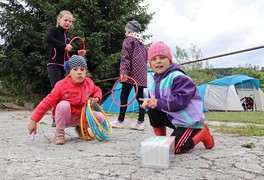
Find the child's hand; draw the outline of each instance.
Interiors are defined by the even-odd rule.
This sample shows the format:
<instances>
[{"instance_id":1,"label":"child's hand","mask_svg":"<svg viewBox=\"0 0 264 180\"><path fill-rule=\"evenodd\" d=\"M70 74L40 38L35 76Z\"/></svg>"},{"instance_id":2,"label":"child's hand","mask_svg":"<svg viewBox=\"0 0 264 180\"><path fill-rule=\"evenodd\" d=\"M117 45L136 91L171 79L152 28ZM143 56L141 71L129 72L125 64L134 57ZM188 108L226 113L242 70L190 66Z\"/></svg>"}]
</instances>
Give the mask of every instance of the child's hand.
<instances>
[{"instance_id":1,"label":"child's hand","mask_svg":"<svg viewBox=\"0 0 264 180\"><path fill-rule=\"evenodd\" d=\"M148 99L150 98L139 98L139 101L143 101L144 102L140 105L140 109L141 108L145 109L148 108Z\"/></svg>"},{"instance_id":2,"label":"child's hand","mask_svg":"<svg viewBox=\"0 0 264 180\"><path fill-rule=\"evenodd\" d=\"M148 105L148 107L153 109L157 107L157 101L159 100L154 97L152 97L148 99L147 107Z\"/></svg>"},{"instance_id":3,"label":"child's hand","mask_svg":"<svg viewBox=\"0 0 264 180\"><path fill-rule=\"evenodd\" d=\"M31 121L28 126L29 134L32 134L32 132L35 132L36 135L37 126L37 122L32 120Z\"/></svg>"},{"instance_id":4,"label":"child's hand","mask_svg":"<svg viewBox=\"0 0 264 180\"><path fill-rule=\"evenodd\" d=\"M65 50L70 51L71 51L73 47L71 46L73 45L67 44L66 45Z\"/></svg>"},{"instance_id":5,"label":"child's hand","mask_svg":"<svg viewBox=\"0 0 264 180\"><path fill-rule=\"evenodd\" d=\"M86 50L78 50L78 55L83 56L86 54Z\"/></svg>"},{"instance_id":6,"label":"child's hand","mask_svg":"<svg viewBox=\"0 0 264 180\"><path fill-rule=\"evenodd\" d=\"M120 81L122 82L126 82L128 80L127 75L120 75Z\"/></svg>"},{"instance_id":7,"label":"child's hand","mask_svg":"<svg viewBox=\"0 0 264 180\"><path fill-rule=\"evenodd\" d=\"M91 106L92 106L99 102L99 98L95 97L97 98L90 98L91 100Z\"/></svg>"}]
</instances>

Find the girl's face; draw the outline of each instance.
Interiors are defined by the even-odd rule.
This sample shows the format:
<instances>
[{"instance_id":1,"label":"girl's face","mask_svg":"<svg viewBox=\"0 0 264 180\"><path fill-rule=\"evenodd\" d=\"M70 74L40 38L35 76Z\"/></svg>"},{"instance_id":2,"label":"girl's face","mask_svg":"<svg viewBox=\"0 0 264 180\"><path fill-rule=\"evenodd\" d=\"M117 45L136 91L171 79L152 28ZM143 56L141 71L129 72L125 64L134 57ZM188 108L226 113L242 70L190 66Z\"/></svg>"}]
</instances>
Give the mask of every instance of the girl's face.
<instances>
[{"instance_id":1,"label":"girl's face","mask_svg":"<svg viewBox=\"0 0 264 180\"><path fill-rule=\"evenodd\" d=\"M150 66L157 74L161 74L165 72L171 65L171 64L170 60L166 57L161 55L156 55L158 56L153 57L150 62Z\"/></svg>"},{"instance_id":2,"label":"girl's face","mask_svg":"<svg viewBox=\"0 0 264 180\"><path fill-rule=\"evenodd\" d=\"M73 16L68 14L63 15L61 18L60 18L58 22L59 22L59 25L65 29L67 29L67 30L72 26L73 20Z\"/></svg>"},{"instance_id":3,"label":"girl's face","mask_svg":"<svg viewBox=\"0 0 264 180\"><path fill-rule=\"evenodd\" d=\"M85 68L81 66L77 66L73 68L69 71L68 77L69 75L74 81L78 83L82 83L86 77L86 74L87 72Z\"/></svg>"}]
</instances>

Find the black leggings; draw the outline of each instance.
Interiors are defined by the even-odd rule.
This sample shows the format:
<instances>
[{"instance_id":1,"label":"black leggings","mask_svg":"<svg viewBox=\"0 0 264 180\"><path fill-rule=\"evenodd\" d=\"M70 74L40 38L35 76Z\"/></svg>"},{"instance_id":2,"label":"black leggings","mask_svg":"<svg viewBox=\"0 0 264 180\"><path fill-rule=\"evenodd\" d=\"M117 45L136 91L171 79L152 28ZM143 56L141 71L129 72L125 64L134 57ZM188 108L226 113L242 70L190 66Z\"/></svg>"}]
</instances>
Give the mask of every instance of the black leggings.
<instances>
[{"instance_id":1,"label":"black leggings","mask_svg":"<svg viewBox=\"0 0 264 180\"><path fill-rule=\"evenodd\" d=\"M121 105L127 104L129 94L133 86L135 90L135 86L127 83L122 83L122 88L120 97L121 101ZM140 100L139 102L139 98L144 98L143 92L144 88L145 87L139 86L138 87L138 93L136 97L137 101L138 101L139 105L143 103ZM120 121L124 121L125 115L127 109L127 105L126 107L120 107L120 111L118 119ZM139 107L139 110L138 121L142 121L143 123L145 114L145 109L143 109Z\"/></svg>"},{"instance_id":2,"label":"black leggings","mask_svg":"<svg viewBox=\"0 0 264 180\"><path fill-rule=\"evenodd\" d=\"M196 133L197 133L201 130L200 129L196 129L180 127L176 128L171 122L168 118L166 113L158 110L156 109L149 109L148 114L150 120L150 124L151 126L156 128L163 127L165 126L170 128L173 129L171 136L175 136L175 153L178 154L184 153L194 148L194 143L192 139Z\"/></svg>"},{"instance_id":3,"label":"black leggings","mask_svg":"<svg viewBox=\"0 0 264 180\"><path fill-rule=\"evenodd\" d=\"M50 80L51 89L53 89L56 83L65 77L65 72L64 67L56 65L50 65L47 67L48 71L48 76Z\"/></svg>"}]
</instances>

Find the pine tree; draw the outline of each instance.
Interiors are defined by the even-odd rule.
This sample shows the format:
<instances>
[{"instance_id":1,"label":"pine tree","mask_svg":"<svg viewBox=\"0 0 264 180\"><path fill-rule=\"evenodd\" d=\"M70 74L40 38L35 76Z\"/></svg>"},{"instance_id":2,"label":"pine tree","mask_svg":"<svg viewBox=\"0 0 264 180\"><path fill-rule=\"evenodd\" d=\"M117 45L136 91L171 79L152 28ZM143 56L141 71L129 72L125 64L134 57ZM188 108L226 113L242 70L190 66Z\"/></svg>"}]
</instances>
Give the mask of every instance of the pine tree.
<instances>
[{"instance_id":1,"label":"pine tree","mask_svg":"<svg viewBox=\"0 0 264 180\"><path fill-rule=\"evenodd\" d=\"M1 29L0 33L0 37L4 39L4 43L1 48L4 56L0 56L0 72L2 75L1 80L5 87L11 90L15 93L35 93L44 94L50 91L49 81L47 75L46 65L48 57L47 50L47 46L45 42L45 36L48 30L51 26L55 26L57 14L62 10L68 10L72 12L75 20L73 26L70 30L71 36L81 36L86 43L86 48L87 52L85 57L87 60L88 68L92 75L92 79L95 81L118 76L120 57L122 42L125 37L124 32L124 27L128 20L137 19L142 25L142 30L145 30L152 17L152 14L147 14L147 6L141 6L142 0L82 0L78 1L74 0L48 0L44 1L34 0L26 0L22 1L12 0L0 1L0 16L1 14L0 25ZM103 82L98 84L105 92L109 90L113 82Z\"/></svg>"}]
</instances>

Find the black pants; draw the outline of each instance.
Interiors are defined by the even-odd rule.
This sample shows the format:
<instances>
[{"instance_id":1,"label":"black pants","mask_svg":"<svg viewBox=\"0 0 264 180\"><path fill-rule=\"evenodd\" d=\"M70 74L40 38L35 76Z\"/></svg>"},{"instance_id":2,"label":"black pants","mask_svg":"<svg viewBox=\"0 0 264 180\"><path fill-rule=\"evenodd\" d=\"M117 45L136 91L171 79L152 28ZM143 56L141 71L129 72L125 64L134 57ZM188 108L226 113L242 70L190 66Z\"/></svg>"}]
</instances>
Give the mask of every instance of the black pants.
<instances>
[{"instance_id":1,"label":"black pants","mask_svg":"<svg viewBox=\"0 0 264 180\"><path fill-rule=\"evenodd\" d=\"M48 71L48 76L50 80L51 89L53 89L56 83L65 77L65 72L64 67L56 65L50 65L47 67Z\"/></svg>"},{"instance_id":2,"label":"black pants","mask_svg":"<svg viewBox=\"0 0 264 180\"><path fill-rule=\"evenodd\" d=\"M128 102L128 97L133 86L135 90L135 86L127 83L122 83L122 88L120 97L121 103L121 105L127 104ZM125 115L127 109L127 105L126 107L120 107L120 111L118 119L120 121L124 121ZM138 93L136 97L137 100L139 104L143 104L141 103L143 102L139 101L139 98L143 98L144 97L143 93L144 87L140 86L138 86ZM145 109L143 109L139 107L139 110L138 121L142 121L143 123L145 114Z\"/></svg>"},{"instance_id":3,"label":"black pants","mask_svg":"<svg viewBox=\"0 0 264 180\"><path fill-rule=\"evenodd\" d=\"M180 127L176 128L171 122L168 118L167 114L163 112L156 109L149 109L148 114L150 120L150 124L151 126L156 128L163 127L165 126L170 128L173 129L171 136L175 136L175 153L178 154L184 153L194 148L194 143L192 139L196 133L197 133L201 130L200 129L196 129Z\"/></svg>"},{"instance_id":4,"label":"black pants","mask_svg":"<svg viewBox=\"0 0 264 180\"><path fill-rule=\"evenodd\" d=\"M50 65L47 67L48 71L48 76L50 80L51 90L53 89L56 83L65 77L65 72L64 67L56 65ZM52 117L54 117L55 113L55 109L53 106L52 111ZM54 122L54 119L53 120Z\"/></svg>"}]
</instances>

